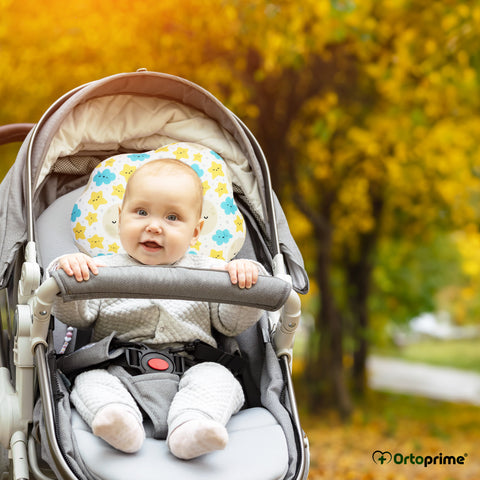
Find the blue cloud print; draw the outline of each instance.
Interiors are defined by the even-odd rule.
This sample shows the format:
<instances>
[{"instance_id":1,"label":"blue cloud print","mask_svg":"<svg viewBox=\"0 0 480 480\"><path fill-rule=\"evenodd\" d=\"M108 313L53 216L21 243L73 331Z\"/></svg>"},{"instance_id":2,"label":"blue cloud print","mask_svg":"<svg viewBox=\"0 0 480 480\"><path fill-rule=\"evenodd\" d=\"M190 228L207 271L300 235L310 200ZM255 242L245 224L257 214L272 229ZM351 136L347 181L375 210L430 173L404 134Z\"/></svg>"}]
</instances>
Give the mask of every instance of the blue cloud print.
<instances>
[{"instance_id":1,"label":"blue cloud print","mask_svg":"<svg viewBox=\"0 0 480 480\"><path fill-rule=\"evenodd\" d=\"M210 150L210 153L218 159L223 161L223 159L219 154L212 150Z\"/></svg>"},{"instance_id":2,"label":"blue cloud print","mask_svg":"<svg viewBox=\"0 0 480 480\"><path fill-rule=\"evenodd\" d=\"M71 222L73 222L77 220L81 215L81 211L78 206L79 205L75 204L72 211L71 216Z\"/></svg>"},{"instance_id":3,"label":"blue cloud print","mask_svg":"<svg viewBox=\"0 0 480 480\"><path fill-rule=\"evenodd\" d=\"M215 235L211 238L216 242L217 245L227 244L232 237L233 239L233 235L227 229L223 230L217 230Z\"/></svg>"},{"instance_id":4,"label":"blue cloud print","mask_svg":"<svg viewBox=\"0 0 480 480\"><path fill-rule=\"evenodd\" d=\"M101 186L103 183L108 184L112 182L116 177L115 173L114 173L108 169L105 169L105 170L97 172L98 173L94 176L93 180L97 186Z\"/></svg>"},{"instance_id":5,"label":"blue cloud print","mask_svg":"<svg viewBox=\"0 0 480 480\"><path fill-rule=\"evenodd\" d=\"M235 214L238 209L236 205L235 205L232 197L227 197L221 204L221 208L224 210L227 215L231 214Z\"/></svg>"},{"instance_id":6,"label":"blue cloud print","mask_svg":"<svg viewBox=\"0 0 480 480\"><path fill-rule=\"evenodd\" d=\"M194 164L190 166L192 167L190 168L194 169L197 174L201 179L204 173L204 170L199 167L198 165Z\"/></svg>"},{"instance_id":7,"label":"blue cloud print","mask_svg":"<svg viewBox=\"0 0 480 480\"><path fill-rule=\"evenodd\" d=\"M150 156L149 154L143 153L141 154L130 154L126 156L133 161L144 161L144 160L149 158Z\"/></svg>"}]
</instances>

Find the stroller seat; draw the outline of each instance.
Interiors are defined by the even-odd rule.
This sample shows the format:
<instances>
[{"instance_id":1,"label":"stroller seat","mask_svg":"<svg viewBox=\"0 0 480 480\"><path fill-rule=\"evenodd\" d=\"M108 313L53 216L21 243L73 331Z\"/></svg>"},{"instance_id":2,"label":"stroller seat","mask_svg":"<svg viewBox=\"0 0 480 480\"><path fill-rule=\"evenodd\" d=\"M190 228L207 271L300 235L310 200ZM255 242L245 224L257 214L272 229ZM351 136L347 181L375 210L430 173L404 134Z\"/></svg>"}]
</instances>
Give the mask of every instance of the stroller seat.
<instances>
[{"instance_id":1,"label":"stroller seat","mask_svg":"<svg viewBox=\"0 0 480 480\"><path fill-rule=\"evenodd\" d=\"M95 436L72 406L71 424L76 453L86 468L95 478L113 480L126 480L149 477L151 472L161 471L166 478L171 478L221 480L225 478L245 480L281 480L288 470L288 450L284 433L277 421L267 409L259 407L248 408L233 416L227 426L229 441L225 449L186 462L178 459L169 452L165 441L152 438L150 421L145 419L146 440L140 451L133 455L122 453ZM107 176L123 168L128 156L124 154L102 162L93 170L87 187L80 187L59 198L40 215L37 222L37 234L40 258L45 266L58 256L76 251L79 245L90 254L94 254L93 249L88 251L88 235L79 241L75 237L75 230L87 213L85 208L91 191L109 191L117 186L110 180L106 186L91 181L105 172L105 163L109 164ZM98 229L90 233L103 236L110 235L110 242L119 241L114 232L104 227L103 215L110 221L112 205L106 204L94 210L98 217ZM54 333L56 351L61 351L67 326L56 321ZM167 147L161 154L164 158L170 155ZM172 144L170 150L174 152L179 144ZM213 231L211 226L208 230L210 240ZM107 248L100 250L102 255L107 253ZM189 144L183 143L180 147L187 148ZM52 226L57 234L52 237ZM194 146L195 152L202 150ZM224 251L230 250L227 244Z\"/></svg>"},{"instance_id":2,"label":"stroller seat","mask_svg":"<svg viewBox=\"0 0 480 480\"><path fill-rule=\"evenodd\" d=\"M130 480L134 478L152 478L152 472L161 472L161 478L171 478L203 480L278 480L283 479L288 468L288 453L284 435L280 426L273 416L264 408L255 407L244 410L233 416L227 426L230 441L225 449L187 461L182 461L173 456L168 450L165 441L147 438L141 450L132 456L115 450L93 434L77 413L73 415L72 421L74 436L83 460L90 471L99 478L111 480ZM148 433L148 423L145 427Z\"/></svg>"}]
</instances>

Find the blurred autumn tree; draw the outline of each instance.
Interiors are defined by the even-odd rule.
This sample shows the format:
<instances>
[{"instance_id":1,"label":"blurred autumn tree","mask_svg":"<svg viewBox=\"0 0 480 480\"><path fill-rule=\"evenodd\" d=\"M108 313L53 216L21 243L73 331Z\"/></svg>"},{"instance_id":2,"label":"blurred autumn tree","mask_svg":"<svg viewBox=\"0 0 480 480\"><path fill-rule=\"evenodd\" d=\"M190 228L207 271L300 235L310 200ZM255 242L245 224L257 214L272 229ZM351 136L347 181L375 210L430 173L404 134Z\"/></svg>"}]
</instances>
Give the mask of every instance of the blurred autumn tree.
<instances>
[{"instance_id":1,"label":"blurred autumn tree","mask_svg":"<svg viewBox=\"0 0 480 480\"><path fill-rule=\"evenodd\" d=\"M465 317L473 301L480 265L477 197L480 170L476 163L478 155L478 75L480 64L476 26L480 18L479 1L373 0L306 0L300 1L194 0L147 2L116 0L65 2L47 0L43 2L2 0L0 6L0 123L35 120L62 93L92 79L141 67L183 76L210 90L247 123L263 148L271 166L273 183L289 215L292 231L302 246L314 288L309 300L315 315L315 330L311 333L306 370L312 405L335 404L345 416L351 410L351 386L361 392L365 385L365 363L373 325L383 325L387 318L407 316L434 305L432 299L438 291L451 285L448 275L436 275L432 282L428 266L458 265L468 280L456 290L454 307ZM429 258L434 253L440 257L434 262ZM9 164L1 163L4 174Z\"/></svg>"}]
</instances>

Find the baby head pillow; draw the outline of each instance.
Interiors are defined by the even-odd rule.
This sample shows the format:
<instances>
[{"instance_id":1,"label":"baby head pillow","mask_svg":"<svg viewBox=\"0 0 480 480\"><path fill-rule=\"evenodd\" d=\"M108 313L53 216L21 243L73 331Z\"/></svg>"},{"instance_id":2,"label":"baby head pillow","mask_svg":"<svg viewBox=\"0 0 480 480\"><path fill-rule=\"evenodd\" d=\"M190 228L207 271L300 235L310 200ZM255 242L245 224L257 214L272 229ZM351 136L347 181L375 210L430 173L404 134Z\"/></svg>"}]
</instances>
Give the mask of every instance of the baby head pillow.
<instances>
[{"instance_id":1,"label":"baby head pillow","mask_svg":"<svg viewBox=\"0 0 480 480\"><path fill-rule=\"evenodd\" d=\"M205 221L200 237L195 246L191 247L188 253L204 255L229 261L240 251L245 239L244 219L234 201L232 184L227 175L227 168L223 159L213 151L199 144L182 142L169 144L156 150L138 154L125 154L117 155L101 162L92 172L86 188L78 199L73 208L71 216L71 224L76 244L81 251L93 256L124 252L119 240L118 227L118 209L122 202L127 181L133 172L142 165L156 159L176 158L191 166L202 179L204 199L202 215Z\"/></svg>"}]
</instances>

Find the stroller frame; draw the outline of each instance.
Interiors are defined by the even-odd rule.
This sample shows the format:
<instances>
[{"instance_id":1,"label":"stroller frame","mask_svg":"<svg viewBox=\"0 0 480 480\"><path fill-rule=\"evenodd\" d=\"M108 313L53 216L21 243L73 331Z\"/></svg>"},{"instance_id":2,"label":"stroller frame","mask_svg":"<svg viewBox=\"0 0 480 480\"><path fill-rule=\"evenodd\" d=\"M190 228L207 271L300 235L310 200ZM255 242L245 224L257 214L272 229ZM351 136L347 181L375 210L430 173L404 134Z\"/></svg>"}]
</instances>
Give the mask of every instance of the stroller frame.
<instances>
[{"instance_id":1,"label":"stroller frame","mask_svg":"<svg viewBox=\"0 0 480 480\"><path fill-rule=\"evenodd\" d=\"M28 144L26 167L26 237L24 259L21 265L14 265L16 270L5 285L6 319L1 321L9 328L7 336L2 330L0 344L0 443L9 454L10 466L9 478L17 480L30 478L29 471L39 480L50 479L38 466L35 443L30 427L36 388L40 391L48 446L62 479L73 480L77 478L64 458L58 443L55 431L54 399L52 395L47 360L47 348L51 339L51 307L57 294L67 291L74 295L83 295L80 284L70 283L65 276L63 288L53 277L42 284L34 235L32 155L37 133L54 112L67 100L94 82L90 82L74 89L59 98L44 114L37 124L17 124L0 127L0 145L27 138ZM273 276L262 279L265 283L259 286L273 295L273 302L283 305L280 312L277 305L268 309L275 312L271 314L276 324L273 339L285 380L286 391L298 454L295 480L305 479L308 472L308 440L301 427L291 376L292 351L295 333L300 320L301 304L299 296L292 286L292 280L287 270L277 230L275 197L271 187L270 176L266 159L256 139L240 119L228 111L232 122L236 123L250 143L265 179L264 190L266 213L269 220ZM255 290L243 291L235 303L256 305ZM186 80L180 79L186 86L193 86L215 104L221 104L208 92ZM220 297L231 300L232 291L227 281L220 291ZM196 292L195 299L209 294L213 287L207 283L203 292ZM10 302L16 302L14 326L12 330ZM150 75L158 75L167 80L179 79L170 75L146 72ZM8 342L13 343L13 358L9 359ZM180 279L172 286L170 294L180 288ZM6 286L13 287L14 294L9 296ZM112 296L121 296L121 292L112 292Z\"/></svg>"}]
</instances>

